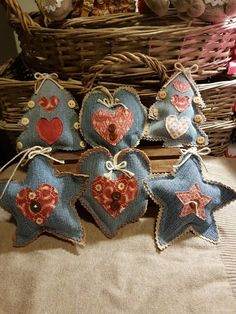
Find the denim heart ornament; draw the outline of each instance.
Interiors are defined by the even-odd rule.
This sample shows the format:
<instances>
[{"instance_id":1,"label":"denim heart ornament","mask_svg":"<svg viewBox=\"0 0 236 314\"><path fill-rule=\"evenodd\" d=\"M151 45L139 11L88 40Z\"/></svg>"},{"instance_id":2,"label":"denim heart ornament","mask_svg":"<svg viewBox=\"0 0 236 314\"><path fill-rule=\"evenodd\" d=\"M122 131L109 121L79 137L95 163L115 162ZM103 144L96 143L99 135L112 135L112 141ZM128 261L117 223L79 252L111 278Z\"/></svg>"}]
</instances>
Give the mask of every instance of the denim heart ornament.
<instances>
[{"instance_id":1,"label":"denim heart ornament","mask_svg":"<svg viewBox=\"0 0 236 314\"><path fill-rule=\"evenodd\" d=\"M123 149L137 146L142 137L146 121L146 109L142 104L136 91L130 87L121 87L115 90L113 95L105 88L101 86L95 88L85 96L80 113L80 124L81 132L87 142L93 147L100 146L106 147L113 155Z\"/></svg>"},{"instance_id":2,"label":"denim heart ornament","mask_svg":"<svg viewBox=\"0 0 236 314\"><path fill-rule=\"evenodd\" d=\"M35 75L36 81L34 94L28 102L28 111L21 120L21 125L23 125L25 129L17 139L17 149L20 151L35 146L47 147L50 146L54 151L57 150L73 151L85 149L85 144L79 135L78 116L75 110L79 107L72 95L61 86L58 82L56 74L44 74L36 73Z\"/></svg>"},{"instance_id":3,"label":"denim heart ornament","mask_svg":"<svg viewBox=\"0 0 236 314\"><path fill-rule=\"evenodd\" d=\"M100 228L105 235L110 238L114 237L119 229L126 224L137 221L146 211L148 202L148 197L143 185L142 180L150 174L151 170L149 160L145 153L137 149L128 148L121 151L113 157L109 151L103 147L97 147L86 151L81 156L78 163L78 172L89 176L85 191L80 199L81 204L89 211Z\"/></svg>"},{"instance_id":4,"label":"denim heart ornament","mask_svg":"<svg viewBox=\"0 0 236 314\"><path fill-rule=\"evenodd\" d=\"M204 145L208 145L208 138L201 128L201 124L205 122L205 118L201 110L205 105L196 84L192 78L191 73L194 73L197 69L197 65L189 69L184 67L178 63L175 66L177 71L169 80L158 93L157 100L149 109L149 117L150 121L145 132L145 139L153 141L158 141L163 140L166 147L171 146L178 146L187 145L191 146Z\"/></svg>"}]
</instances>

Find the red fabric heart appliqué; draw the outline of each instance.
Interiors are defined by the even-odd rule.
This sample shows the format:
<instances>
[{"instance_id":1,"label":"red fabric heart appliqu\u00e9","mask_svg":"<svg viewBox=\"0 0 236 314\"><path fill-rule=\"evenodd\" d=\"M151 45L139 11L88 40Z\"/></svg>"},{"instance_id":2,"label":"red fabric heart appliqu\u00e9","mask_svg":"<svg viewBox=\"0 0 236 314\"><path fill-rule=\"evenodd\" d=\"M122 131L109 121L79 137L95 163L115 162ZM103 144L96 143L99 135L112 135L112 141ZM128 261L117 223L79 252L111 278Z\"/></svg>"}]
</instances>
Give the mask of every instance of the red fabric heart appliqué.
<instances>
[{"instance_id":1,"label":"red fabric heart appliqu\u00e9","mask_svg":"<svg viewBox=\"0 0 236 314\"><path fill-rule=\"evenodd\" d=\"M39 100L39 105L43 107L46 111L50 113L52 111L57 107L60 101L57 96L51 96L49 99L44 96L42 96Z\"/></svg>"},{"instance_id":2,"label":"red fabric heart appliqu\u00e9","mask_svg":"<svg viewBox=\"0 0 236 314\"><path fill-rule=\"evenodd\" d=\"M176 95L171 98L171 102L176 108L179 112L182 112L186 110L190 105L189 98L188 96L181 97L178 95Z\"/></svg>"},{"instance_id":3,"label":"red fabric heart appliqu\u00e9","mask_svg":"<svg viewBox=\"0 0 236 314\"><path fill-rule=\"evenodd\" d=\"M34 192L28 187L23 189L17 194L16 199L16 203L17 207L25 217L39 225L44 224L52 212L56 208L58 201L58 191L52 186L47 184L43 184L38 186L37 190Z\"/></svg>"},{"instance_id":4,"label":"red fabric heart appliqu\u00e9","mask_svg":"<svg viewBox=\"0 0 236 314\"><path fill-rule=\"evenodd\" d=\"M93 128L95 129L98 134L110 144L115 146L119 143L132 126L133 122L133 112L127 109L122 106L115 110L115 112L111 112L107 110L99 110L94 113L92 119Z\"/></svg>"},{"instance_id":5,"label":"red fabric heart appliqu\u00e9","mask_svg":"<svg viewBox=\"0 0 236 314\"><path fill-rule=\"evenodd\" d=\"M62 121L58 118L56 117L49 121L45 118L41 118L38 122L36 126L36 130L39 135L39 137L49 145L50 145L56 142L61 136L63 132L64 127Z\"/></svg>"},{"instance_id":6,"label":"red fabric heart appliqu\u00e9","mask_svg":"<svg viewBox=\"0 0 236 314\"><path fill-rule=\"evenodd\" d=\"M95 178L92 182L92 195L97 201L112 217L116 217L121 214L124 209L137 197L139 188L137 179L134 177L129 177L126 175L122 174L114 181L110 180L103 176L99 176Z\"/></svg>"},{"instance_id":7,"label":"red fabric heart appliqu\u00e9","mask_svg":"<svg viewBox=\"0 0 236 314\"><path fill-rule=\"evenodd\" d=\"M188 92L190 89L190 84L187 82L183 82L180 80L175 80L173 84L176 90L182 93Z\"/></svg>"}]
</instances>

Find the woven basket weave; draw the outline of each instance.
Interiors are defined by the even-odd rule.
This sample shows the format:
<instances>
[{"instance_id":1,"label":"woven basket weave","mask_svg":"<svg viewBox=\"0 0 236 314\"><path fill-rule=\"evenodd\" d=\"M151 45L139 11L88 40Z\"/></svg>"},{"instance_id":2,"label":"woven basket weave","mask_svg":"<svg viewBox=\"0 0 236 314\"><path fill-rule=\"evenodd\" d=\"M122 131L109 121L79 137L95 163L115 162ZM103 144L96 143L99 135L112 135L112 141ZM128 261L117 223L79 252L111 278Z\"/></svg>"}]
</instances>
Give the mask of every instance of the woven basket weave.
<instances>
[{"instance_id":1,"label":"woven basket weave","mask_svg":"<svg viewBox=\"0 0 236 314\"><path fill-rule=\"evenodd\" d=\"M111 68L114 68L114 64L118 65L125 61L128 65L136 64L143 64L143 72L148 71L157 79L150 81L145 79L145 75L141 81L139 76L135 79L136 83L131 78L132 85L137 89L142 101L146 106L150 106L154 102L158 90L161 86L168 78L164 65L156 59L137 53L133 54L130 53L116 54L103 59L89 71L97 70L83 78L83 82L86 86L83 86L81 81L72 80L59 82L66 88L70 90L80 104L84 94L94 86L98 84L102 84L110 89L111 91L122 84L100 81L98 76L106 71L111 72ZM236 122L232 121L232 106L236 99L236 80L232 80L198 85L207 106L204 110L207 119L207 123L203 127L209 137L212 154L217 155L223 155L229 144L231 132L236 126ZM10 62L0 68L0 75L8 77L0 77L0 104L2 115L0 122L0 128L8 132L13 141L22 129L18 123L24 113L28 101L34 90L35 80L25 81L14 79L15 74ZM113 73L114 77L119 74ZM119 75L122 76L120 70Z\"/></svg>"},{"instance_id":2,"label":"woven basket weave","mask_svg":"<svg viewBox=\"0 0 236 314\"><path fill-rule=\"evenodd\" d=\"M192 24L179 20L174 11L170 10L169 15L163 18L135 13L125 14L117 14L98 17L76 18L67 20L60 24L53 25L49 28L39 25L37 17L33 20L28 14L23 12L16 0L2 0L10 14L11 22L19 35L25 63L32 69L43 72L57 72L62 77L68 77L80 79L81 74L87 73L90 67L107 55L125 51L134 52L140 52L153 57L157 57L169 69L173 69L173 64L178 61L189 67L195 63L199 64L199 71L194 78L201 80L216 75L225 71L232 54L236 39L236 20L226 23L212 25L198 20ZM127 67L124 63L122 67Z\"/></svg>"}]
</instances>

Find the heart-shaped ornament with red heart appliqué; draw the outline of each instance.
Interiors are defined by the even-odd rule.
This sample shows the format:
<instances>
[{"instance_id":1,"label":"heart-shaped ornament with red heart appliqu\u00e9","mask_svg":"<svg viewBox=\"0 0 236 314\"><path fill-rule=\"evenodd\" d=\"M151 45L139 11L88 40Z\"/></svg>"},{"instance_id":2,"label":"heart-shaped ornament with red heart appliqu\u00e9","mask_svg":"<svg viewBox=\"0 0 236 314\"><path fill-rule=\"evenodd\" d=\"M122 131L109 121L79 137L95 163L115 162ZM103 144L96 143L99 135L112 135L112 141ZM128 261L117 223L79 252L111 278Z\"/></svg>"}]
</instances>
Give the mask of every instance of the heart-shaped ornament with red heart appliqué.
<instances>
[{"instance_id":1,"label":"heart-shaped ornament with red heart appliqu\u00e9","mask_svg":"<svg viewBox=\"0 0 236 314\"><path fill-rule=\"evenodd\" d=\"M92 182L92 195L96 200L112 217L116 217L122 213L125 208L137 197L139 189L138 181L134 176L130 177L126 175L122 174L114 181L107 178L103 176L99 176L95 178Z\"/></svg>"},{"instance_id":2,"label":"heart-shaped ornament with red heart appliqu\u00e9","mask_svg":"<svg viewBox=\"0 0 236 314\"><path fill-rule=\"evenodd\" d=\"M99 110L94 113L92 117L92 123L93 127L96 131L105 141L114 146L118 144L129 130L132 126L133 122L133 112L123 106L118 108L113 112L106 110Z\"/></svg>"},{"instance_id":3,"label":"heart-shaped ornament with red heart appliqu\u00e9","mask_svg":"<svg viewBox=\"0 0 236 314\"><path fill-rule=\"evenodd\" d=\"M179 112L182 112L186 110L190 105L189 97L187 96L182 97L178 95L176 95L171 98L171 102L176 108Z\"/></svg>"},{"instance_id":4,"label":"heart-shaped ornament with red heart appliqu\u00e9","mask_svg":"<svg viewBox=\"0 0 236 314\"><path fill-rule=\"evenodd\" d=\"M45 118L41 118L38 122L36 126L36 130L40 138L48 144L51 145L57 141L61 136L63 132L64 127L62 121L58 118L56 117L49 121Z\"/></svg>"},{"instance_id":5,"label":"heart-shaped ornament with red heart appliqu\u00e9","mask_svg":"<svg viewBox=\"0 0 236 314\"><path fill-rule=\"evenodd\" d=\"M44 97L46 96L42 96L39 100L39 105L48 112L50 113L52 111L57 107L60 101L57 96L52 96L49 98Z\"/></svg>"},{"instance_id":6,"label":"heart-shaped ornament with red heart appliqu\u00e9","mask_svg":"<svg viewBox=\"0 0 236 314\"><path fill-rule=\"evenodd\" d=\"M58 202L58 191L52 186L47 184L39 185L36 191L32 191L29 187L23 189L17 193L16 199L16 203L17 207L25 217L39 225L44 224L50 215L56 207Z\"/></svg>"}]
</instances>

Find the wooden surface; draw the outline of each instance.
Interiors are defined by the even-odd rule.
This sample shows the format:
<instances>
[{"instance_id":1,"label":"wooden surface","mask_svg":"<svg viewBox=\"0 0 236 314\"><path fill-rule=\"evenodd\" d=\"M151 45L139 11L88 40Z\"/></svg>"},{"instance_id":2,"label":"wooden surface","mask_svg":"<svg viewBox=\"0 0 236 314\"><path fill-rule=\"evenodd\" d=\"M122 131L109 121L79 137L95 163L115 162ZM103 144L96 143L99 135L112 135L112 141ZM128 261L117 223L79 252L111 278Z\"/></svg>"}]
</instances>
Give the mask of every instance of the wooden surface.
<instances>
[{"instance_id":1,"label":"wooden surface","mask_svg":"<svg viewBox=\"0 0 236 314\"><path fill-rule=\"evenodd\" d=\"M140 146L139 149L144 151L150 159L153 173L157 173L170 172L172 169L174 164L176 164L178 159L180 155L179 148L164 148L156 146L155 147L151 146ZM54 157L60 160L65 160L65 164L63 165L55 163L54 164L59 171L76 172L77 168L77 164L78 160L82 153L83 152L58 152L53 154Z\"/></svg>"}]
</instances>

